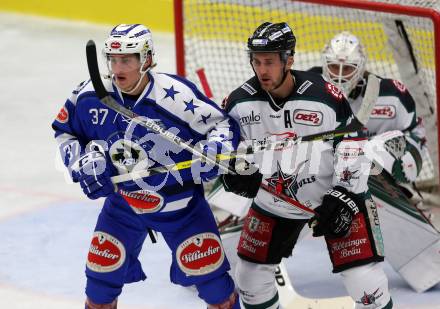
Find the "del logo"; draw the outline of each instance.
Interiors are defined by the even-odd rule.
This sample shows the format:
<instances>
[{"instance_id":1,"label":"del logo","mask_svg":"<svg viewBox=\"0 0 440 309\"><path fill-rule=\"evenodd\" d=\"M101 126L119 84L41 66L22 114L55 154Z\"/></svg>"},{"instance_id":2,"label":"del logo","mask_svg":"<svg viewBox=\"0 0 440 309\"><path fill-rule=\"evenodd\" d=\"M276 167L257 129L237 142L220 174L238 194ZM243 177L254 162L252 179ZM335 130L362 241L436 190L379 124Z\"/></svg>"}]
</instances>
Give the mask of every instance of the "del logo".
<instances>
[{"instance_id":1,"label":"del logo","mask_svg":"<svg viewBox=\"0 0 440 309\"><path fill-rule=\"evenodd\" d=\"M141 190L129 192L123 190L119 190L119 192L135 212L138 214L150 213L158 211L163 206L164 202L164 198L156 192L149 191L145 190Z\"/></svg>"},{"instance_id":2,"label":"del logo","mask_svg":"<svg viewBox=\"0 0 440 309\"><path fill-rule=\"evenodd\" d=\"M68 120L68 113L67 109L63 106L59 112L56 118L57 121L62 123L66 123Z\"/></svg>"},{"instance_id":3,"label":"del logo","mask_svg":"<svg viewBox=\"0 0 440 309\"><path fill-rule=\"evenodd\" d=\"M111 41L110 47L113 49L117 49L121 47L121 43L117 41L113 41L112 43Z\"/></svg>"},{"instance_id":4,"label":"del logo","mask_svg":"<svg viewBox=\"0 0 440 309\"><path fill-rule=\"evenodd\" d=\"M322 112L317 111L313 111L301 109L296 109L294 112L293 118L295 123L300 124L312 126L318 126L322 124L323 116Z\"/></svg>"},{"instance_id":5,"label":"del logo","mask_svg":"<svg viewBox=\"0 0 440 309\"><path fill-rule=\"evenodd\" d=\"M185 274L197 276L198 275L204 275L212 272L218 269L222 264L224 260L224 252L221 246L219 237L212 233L201 233L188 238L179 245L176 252L176 257L179 267Z\"/></svg>"},{"instance_id":6,"label":"del logo","mask_svg":"<svg viewBox=\"0 0 440 309\"><path fill-rule=\"evenodd\" d=\"M398 80L394 80L392 81L395 86L400 92L404 93L406 90L406 89L405 85L398 81Z\"/></svg>"},{"instance_id":7,"label":"del logo","mask_svg":"<svg viewBox=\"0 0 440 309\"><path fill-rule=\"evenodd\" d=\"M248 115L240 118L240 123L243 125L248 125L253 124L260 123L261 119L261 118L260 114L255 114L254 111L250 111L252 112Z\"/></svg>"},{"instance_id":8,"label":"del logo","mask_svg":"<svg viewBox=\"0 0 440 309\"><path fill-rule=\"evenodd\" d=\"M395 118L396 112L395 106L391 105L378 105L373 108L370 118L387 119Z\"/></svg>"},{"instance_id":9,"label":"del logo","mask_svg":"<svg viewBox=\"0 0 440 309\"><path fill-rule=\"evenodd\" d=\"M125 249L122 243L117 239L111 235L104 232L96 231L93 236L90 246L87 261L87 266L90 270L101 273L114 271L120 267L124 263L126 254Z\"/></svg>"},{"instance_id":10,"label":"del logo","mask_svg":"<svg viewBox=\"0 0 440 309\"><path fill-rule=\"evenodd\" d=\"M326 83L326 89L328 93L329 93L338 100L341 100L343 97L343 95L341 91L334 85L330 83Z\"/></svg>"}]
</instances>

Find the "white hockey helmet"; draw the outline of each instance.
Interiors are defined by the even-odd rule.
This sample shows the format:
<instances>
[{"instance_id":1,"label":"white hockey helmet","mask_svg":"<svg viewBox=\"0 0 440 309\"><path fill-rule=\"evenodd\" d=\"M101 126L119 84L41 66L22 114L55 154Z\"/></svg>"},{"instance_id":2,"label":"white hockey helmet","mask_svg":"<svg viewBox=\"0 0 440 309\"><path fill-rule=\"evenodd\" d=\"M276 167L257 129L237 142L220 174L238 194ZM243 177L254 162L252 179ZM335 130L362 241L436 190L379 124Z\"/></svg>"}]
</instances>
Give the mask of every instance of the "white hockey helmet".
<instances>
[{"instance_id":1,"label":"white hockey helmet","mask_svg":"<svg viewBox=\"0 0 440 309\"><path fill-rule=\"evenodd\" d=\"M343 91L348 96L358 83L365 71L366 63L367 58L363 47L358 38L354 35L347 31L343 31L333 37L325 47L322 54L323 72L324 77Z\"/></svg>"},{"instance_id":2,"label":"white hockey helmet","mask_svg":"<svg viewBox=\"0 0 440 309\"><path fill-rule=\"evenodd\" d=\"M141 65L141 72L144 64L148 58L148 55L151 55L151 61L150 69L156 65L154 57L154 49L152 37L150 30L142 24L120 24L113 28L109 36L104 43L103 53L106 58L110 54L139 54L139 57Z\"/></svg>"}]
</instances>

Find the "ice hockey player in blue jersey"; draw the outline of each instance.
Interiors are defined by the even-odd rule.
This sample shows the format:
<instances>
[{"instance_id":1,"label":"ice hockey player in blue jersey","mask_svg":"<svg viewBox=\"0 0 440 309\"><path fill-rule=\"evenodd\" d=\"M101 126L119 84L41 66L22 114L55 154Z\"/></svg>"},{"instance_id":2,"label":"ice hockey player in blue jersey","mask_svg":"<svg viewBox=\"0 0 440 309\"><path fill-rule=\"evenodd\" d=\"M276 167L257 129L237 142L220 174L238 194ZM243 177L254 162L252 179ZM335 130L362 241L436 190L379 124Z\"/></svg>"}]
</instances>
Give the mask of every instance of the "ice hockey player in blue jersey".
<instances>
[{"instance_id":1,"label":"ice hockey player in blue jersey","mask_svg":"<svg viewBox=\"0 0 440 309\"><path fill-rule=\"evenodd\" d=\"M105 198L103 207L97 221L86 263L86 308L115 308L124 284L147 279L138 259L143 243L150 229L161 232L172 253L170 279L173 283L185 286L195 286L199 297L207 303L208 308L240 308L233 281L227 272L230 267L223 250L213 215L205 199L202 181L206 181L218 176L218 168L196 161L190 168L158 174L113 185L111 177L195 159L191 153L180 148L111 109L100 102L90 80L80 84L65 103L52 125L65 164L74 182L79 183L87 196L92 199ZM211 155L236 149L240 133L236 123L186 79L171 74L157 73L150 70L156 65L151 31L141 24L121 24L112 29L102 51L110 74L103 82L110 95L119 103L139 115L153 120L163 128Z\"/></svg>"}]
</instances>

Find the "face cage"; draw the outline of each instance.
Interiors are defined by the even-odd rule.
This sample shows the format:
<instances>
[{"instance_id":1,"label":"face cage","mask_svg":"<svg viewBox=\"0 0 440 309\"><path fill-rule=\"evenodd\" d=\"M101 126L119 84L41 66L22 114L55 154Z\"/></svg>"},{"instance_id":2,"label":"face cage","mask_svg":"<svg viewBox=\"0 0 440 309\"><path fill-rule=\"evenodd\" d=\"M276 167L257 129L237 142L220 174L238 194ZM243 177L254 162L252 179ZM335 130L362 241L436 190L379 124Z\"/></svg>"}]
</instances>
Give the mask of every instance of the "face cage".
<instances>
[{"instance_id":1,"label":"face cage","mask_svg":"<svg viewBox=\"0 0 440 309\"><path fill-rule=\"evenodd\" d=\"M324 70L324 74L329 81L336 86L348 97L351 91L355 88L362 76L364 72L363 65L363 60L358 63L343 63L339 61L335 60L329 60L325 59L326 64L323 69ZM352 72L346 75L342 74L344 67L349 67L354 68ZM330 70L330 66L339 66L339 72L336 74Z\"/></svg>"},{"instance_id":2,"label":"face cage","mask_svg":"<svg viewBox=\"0 0 440 309\"><path fill-rule=\"evenodd\" d=\"M156 65L154 62L153 57L151 51L149 51L143 61L141 63L141 57L140 53L132 53L138 55L140 63L139 72L141 75L142 76L149 71ZM105 60L106 64L109 73L109 77L113 75L113 70L112 72L109 56L110 55L103 50L103 56ZM148 56L152 57L151 58L151 63L149 67L144 70L143 69L144 66L148 59Z\"/></svg>"}]
</instances>

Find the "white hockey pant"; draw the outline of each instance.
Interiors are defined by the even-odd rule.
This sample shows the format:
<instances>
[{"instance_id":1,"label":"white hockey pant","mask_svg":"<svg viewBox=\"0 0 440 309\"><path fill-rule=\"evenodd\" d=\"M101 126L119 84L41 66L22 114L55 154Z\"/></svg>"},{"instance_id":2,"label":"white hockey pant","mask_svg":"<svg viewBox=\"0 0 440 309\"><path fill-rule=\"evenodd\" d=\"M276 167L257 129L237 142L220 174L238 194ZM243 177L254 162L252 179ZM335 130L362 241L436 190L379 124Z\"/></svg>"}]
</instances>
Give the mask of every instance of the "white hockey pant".
<instances>
[{"instance_id":1,"label":"white hockey pant","mask_svg":"<svg viewBox=\"0 0 440 309\"><path fill-rule=\"evenodd\" d=\"M340 273L344 284L348 293L353 299L355 302L355 309L374 309L385 308L391 299L388 287L388 280L384 272L380 263L372 263L357 267L346 270Z\"/></svg>"},{"instance_id":2,"label":"white hockey pant","mask_svg":"<svg viewBox=\"0 0 440 309\"><path fill-rule=\"evenodd\" d=\"M246 261L239 258L236 267L236 271L235 278L237 286L238 286L241 300L245 305L261 305L266 303L267 305L266 309L275 309L280 307L279 303L275 278L275 271L278 264L257 264Z\"/></svg>"}]
</instances>

